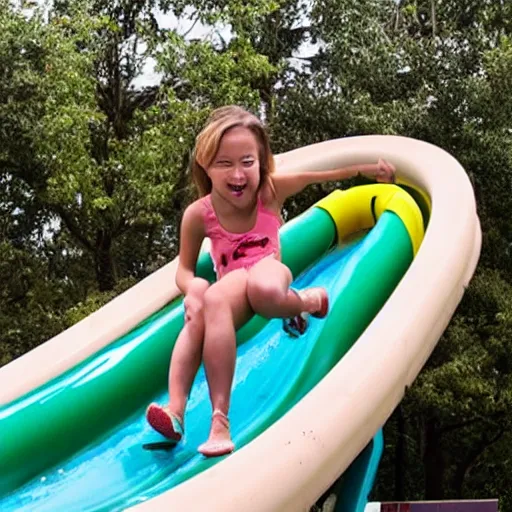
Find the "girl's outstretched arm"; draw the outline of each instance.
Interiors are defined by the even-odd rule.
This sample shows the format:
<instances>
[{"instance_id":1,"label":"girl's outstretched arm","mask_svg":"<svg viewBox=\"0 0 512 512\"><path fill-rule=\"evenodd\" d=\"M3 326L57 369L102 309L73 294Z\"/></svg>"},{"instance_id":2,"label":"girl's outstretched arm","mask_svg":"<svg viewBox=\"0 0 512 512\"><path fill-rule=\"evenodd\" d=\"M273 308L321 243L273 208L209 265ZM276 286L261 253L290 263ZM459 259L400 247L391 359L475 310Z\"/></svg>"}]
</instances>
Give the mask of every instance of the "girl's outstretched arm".
<instances>
[{"instance_id":1,"label":"girl's outstretched arm","mask_svg":"<svg viewBox=\"0 0 512 512\"><path fill-rule=\"evenodd\" d=\"M182 218L180 232L180 243L178 267L176 275L176 283L179 289L186 295L189 285L195 277L195 270L200 249L205 236L204 226L200 203L196 201L187 207Z\"/></svg>"},{"instance_id":2,"label":"girl's outstretched arm","mask_svg":"<svg viewBox=\"0 0 512 512\"><path fill-rule=\"evenodd\" d=\"M368 177L373 178L380 182L392 183L394 180L395 169L393 165L380 158L377 164L369 164L353 165L341 168L323 171L315 171L280 174L272 174L272 180L278 200L281 204L289 197L298 193L311 184L332 181L339 181L353 177L362 174Z\"/></svg>"}]
</instances>

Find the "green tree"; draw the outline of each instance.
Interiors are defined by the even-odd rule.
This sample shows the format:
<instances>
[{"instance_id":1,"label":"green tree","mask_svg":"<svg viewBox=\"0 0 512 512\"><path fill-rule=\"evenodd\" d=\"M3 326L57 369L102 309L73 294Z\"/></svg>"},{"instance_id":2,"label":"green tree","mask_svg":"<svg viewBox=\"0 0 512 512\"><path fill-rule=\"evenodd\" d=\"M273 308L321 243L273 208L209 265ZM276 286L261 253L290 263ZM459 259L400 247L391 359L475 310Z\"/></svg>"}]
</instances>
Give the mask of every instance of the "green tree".
<instances>
[{"instance_id":1,"label":"green tree","mask_svg":"<svg viewBox=\"0 0 512 512\"><path fill-rule=\"evenodd\" d=\"M11 161L19 163L18 155L24 152L32 155L22 169L13 169L8 172L22 180L45 208L49 209L63 225L78 248L92 257L99 290L111 290L121 275L134 274L140 276L158 240L170 231L164 220L174 227L176 223L177 202L183 197L189 153L199 126L212 106L236 102L254 106L257 96L250 84L269 69L267 60L258 56L243 38L235 41L228 53L218 53L211 41L189 41L174 31L158 31L149 13L153 3L97 3L88 5L60 2L47 25L39 18L32 23L36 34L37 57L27 62L23 73L30 75L33 92L25 101L9 101L9 109L15 119L15 129L24 131L20 146L5 144ZM134 82L141 72L143 62L136 51L143 44L152 49L164 78L161 87L137 89ZM119 254L134 248L139 261L124 261L126 268L119 269ZM15 81L24 79L16 68L13 72Z\"/></svg>"},{"instance_id":2,"label":"green tree","mask_svg":"<svg viewBox=\"0 0 512 512\"><path fill-rule=\"evenodd\" d=\"M218 55L212 41L194 42L172 31L159 31L147 20L149 3L144 11L124 3L133 19L130 23L120 7L109 12L111 5L56 4L47 21L37 9L28 17L5 1L1 4L0 79L0 222L2 244L2 364L41 343L102 305L134 281L123 277L140 278L175 253L176 230L188 187L187 163L194 137L212 106L235 101L256 108L258 96L247 83L270 69L269 64L241 42L227 54ZM135 87L143 62L137 58L135 45L129 46L135 31L160 62L164 80L160 87ZM186 96L184 84L194 92ZM96 288L113 292L96 294Z\"/></svg>"}]
</instances>

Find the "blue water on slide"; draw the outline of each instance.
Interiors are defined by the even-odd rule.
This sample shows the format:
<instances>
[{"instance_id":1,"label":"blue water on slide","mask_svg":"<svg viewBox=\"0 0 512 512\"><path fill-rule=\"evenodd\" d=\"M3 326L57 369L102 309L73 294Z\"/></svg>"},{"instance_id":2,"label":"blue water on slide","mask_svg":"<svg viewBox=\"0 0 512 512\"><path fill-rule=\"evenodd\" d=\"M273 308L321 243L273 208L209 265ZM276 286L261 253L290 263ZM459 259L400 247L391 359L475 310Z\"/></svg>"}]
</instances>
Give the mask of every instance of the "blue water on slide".
<instances>
[{"instance_id":1,"label":"blue water on slide","mask_svg":"<svg viewBox=\"0 0 512 512\"><path fill-rule=\"evenodd\" d=\"M197 447L207 438L211 411L204 371L201 366L192 390L185 418L186 436L174 449L167 451L147 451L142 444L164 440L145 421L145 407L141 407L135 414L72 457L53 467L0 501L0 511L35 511L39 512L107 510L111 512L125 509L170 489L192 475L224 459L206 459L197 452ZM287 396L281 390L293 387L297 371L309 357L322 328L322 320L312 318L307 333L299 339L290 338L282 329L282 320L271 320L258 334L238 348L230 416L233 439L238 449L246 443L251 433L263 430L261 419L269 409L277 409L281 405L275 401ZM299 289L310 286L325 286L331 296L336 296L349 280L365 241L372 237L371 233L364 238L344 248L332 251L296 279L293 286ZM181 307L159 318L156 322L167 322L177 314L182 314ZM166 390L153 398L156 402L165 403L169 397ZM116 350L127 351L127 344L120 344ZM147 329L142 328L138 336L145 336ZM159 326L150 323L148 329L155 329ZM92 378L88 373L83 379ZM51 438L47 448L51 450Z\"/></svg>"}]
</instances>

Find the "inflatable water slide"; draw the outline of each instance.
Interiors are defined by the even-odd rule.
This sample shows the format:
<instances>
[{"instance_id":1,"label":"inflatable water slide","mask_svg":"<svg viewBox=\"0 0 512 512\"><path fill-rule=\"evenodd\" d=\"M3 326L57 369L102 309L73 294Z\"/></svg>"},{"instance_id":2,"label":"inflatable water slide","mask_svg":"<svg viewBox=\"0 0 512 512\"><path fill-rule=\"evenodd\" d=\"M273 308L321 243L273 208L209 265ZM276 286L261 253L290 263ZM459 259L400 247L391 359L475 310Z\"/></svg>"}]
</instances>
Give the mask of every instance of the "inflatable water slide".
<instances>
[{"instance_id":1,"label":"inflatable water slide","mask_svg":"<svg viewBox=\"0 0 512 512\"><path fill-rule=\"evenodd\" d=\"M4 511L206 511L306 511L336 481L339 511L364 511L383 449L382 428L421 370L449 322L475 270L480 252L481 234L472 185L462 166L444 150L421 141L397 136L364 136L327 141L276 156L277 173L327 169L385 158L397 165L397 183L363 185L335 191L283 226L281 233L283 259L293 272L295 289L323 285L328 291L332 308L324 320L312 318L305 335L294 339L283 331L281 321L254 317L237 332L238 351L230 418L236 451L228 456L207 459L197 452L198 445L207 437L211 412L203 367L195 380L185 418L186 437L177 445L171 446L145 422L145 409L151 401L166 402L169 357L183 322L182 298L175 284L176 260L169 263L76 325L0 369L0 509ZM213 281L214 275L207 244L200 256L197 273Z\"/></svg>"}]
</instances>

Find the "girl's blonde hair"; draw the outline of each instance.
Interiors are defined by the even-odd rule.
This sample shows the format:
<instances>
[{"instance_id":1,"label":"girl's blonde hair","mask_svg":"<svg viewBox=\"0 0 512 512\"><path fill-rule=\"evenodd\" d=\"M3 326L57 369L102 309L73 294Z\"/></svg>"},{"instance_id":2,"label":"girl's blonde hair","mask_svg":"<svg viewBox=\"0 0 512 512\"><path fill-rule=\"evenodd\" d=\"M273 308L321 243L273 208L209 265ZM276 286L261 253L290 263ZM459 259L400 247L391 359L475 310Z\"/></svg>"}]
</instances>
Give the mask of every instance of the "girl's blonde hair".
<instances>
[{"instance_id":1,"label":"girl's blonde hair","mask_svg":"<svg viewBox=\"0 0 512 512\"><path fill-rule=\"evenodd\" d=\"M206 172L218 151L222 137L230 129L241 126L249 129L255 136L259 146L260 178L260 188L274 171L274 159L270 147L268 135L262 123L257 117L240 107L231 105L216 109L211 113L205 126L197 137L191 160L191 171L192 179L197 189L199 197L204 197L212 191L212 183Z\"/></svg>"}]
</instances>

